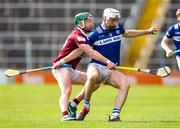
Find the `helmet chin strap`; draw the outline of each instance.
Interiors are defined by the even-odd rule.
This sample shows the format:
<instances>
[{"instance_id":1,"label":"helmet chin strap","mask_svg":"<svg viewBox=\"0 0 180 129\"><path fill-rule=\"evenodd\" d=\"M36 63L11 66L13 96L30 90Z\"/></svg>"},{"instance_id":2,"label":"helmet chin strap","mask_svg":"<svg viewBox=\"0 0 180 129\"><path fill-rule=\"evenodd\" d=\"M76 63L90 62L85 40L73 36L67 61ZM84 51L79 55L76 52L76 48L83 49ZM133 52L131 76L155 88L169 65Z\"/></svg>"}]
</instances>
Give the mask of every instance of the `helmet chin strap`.
<instances>
[{"instance_id":1,"label":"helmet chin strap","mask_svg":"<svg viewBox=\"0 0 180 129\"><path fill-rule=\"evenodd\" d=\"M83 20L81 21L76 25L81 29L86 33L87 33L91 32L93 28L90 28L88 25L90 24L86 23L85 24L86 20Z\"/></svg>"},{"instance_id":2,"label":"helmet chin strap","mask_svg":"<svg viewBox=\"0 0 180 129\"><path fill-rule=\"evenodd\" d=\"M105 28L108 29L107 26L108 18L107 17L103 17L103 20Z\"/></svg>"},{"instance_id":3,"label":"helmet chin strap","mask_svg":"<svg viewBox=\"0 0 180 129\"><path fill-rule=\"evenodd\" d=\"M83 20L82 22L82 27L79 23L77 26L81 29L86 33L92 32L85 29L85 24Z\"/></svg>"},{"instance_id":4,"label":"helmet chin strap","mask_svg":"<svg viewBox=\"0 0 180 129\"><path fill-rule=\"evenodd\" d=\"M82 26L79 24L78 23L78 28L79 26L82 30L85 26L84 19L82 22L81 20Z\"/></svg>"},{"instance_id":5,"label":"helmet chin strap","mask_svg":"<svg viewBox=\"0 0 180 129\"><path fill-rule=\"evenodd\" d=\"M103 23L105 28L107 28L107 21L105 17L103 17Z\"/></svg>"}]
</instances>

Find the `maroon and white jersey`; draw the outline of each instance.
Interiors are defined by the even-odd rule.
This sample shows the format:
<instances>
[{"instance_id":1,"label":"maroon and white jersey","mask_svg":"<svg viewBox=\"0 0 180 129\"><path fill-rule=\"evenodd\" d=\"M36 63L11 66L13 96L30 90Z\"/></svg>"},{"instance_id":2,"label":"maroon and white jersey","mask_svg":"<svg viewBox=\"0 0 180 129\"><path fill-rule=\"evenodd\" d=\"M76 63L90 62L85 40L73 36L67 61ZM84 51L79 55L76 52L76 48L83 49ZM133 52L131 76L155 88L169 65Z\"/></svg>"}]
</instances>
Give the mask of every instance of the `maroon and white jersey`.
<instances>
[{"instance_id":1,"label":"maroon and white jersey","mask_svg":"<svg viewBox=\"0 0 180 129\"><path fill-rule=\"evenodd\" d=\"M69 54L74 50L78 48L80 44L86 44L86 36L84 32L79 28L75 28L77 29L74 29L70 35L69 35L64 44L63 47L56 58L53 62L53 64L55 63ZM79 57L75 59L70 61L71 62L67 62L67 64L71 64L74 69L76 68L81 59L81 57Z\"/></svg>"}]
</instances>

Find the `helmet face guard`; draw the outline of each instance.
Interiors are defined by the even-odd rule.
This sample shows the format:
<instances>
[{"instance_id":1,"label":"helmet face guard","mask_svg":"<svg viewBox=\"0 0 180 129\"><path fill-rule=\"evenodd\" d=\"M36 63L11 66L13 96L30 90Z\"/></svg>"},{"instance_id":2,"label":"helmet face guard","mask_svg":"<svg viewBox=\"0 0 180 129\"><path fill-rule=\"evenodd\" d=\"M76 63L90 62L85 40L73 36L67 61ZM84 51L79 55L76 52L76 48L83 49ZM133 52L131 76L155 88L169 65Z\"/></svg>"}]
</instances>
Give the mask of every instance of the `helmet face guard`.
<instances>
[{"instance_id":1,"label":"helmet face guard","mask_svg":"<svg viewBox=\"0 0 180 129\"><path fill-rule=\"evenodd\" d=\"M103 15L103 19L106 26L106 29L109 31L111 31L115 29L116 25L119 20L121 16L118 10L111 8L106 8L104 11Z\"/></svg>"}]
</instances>

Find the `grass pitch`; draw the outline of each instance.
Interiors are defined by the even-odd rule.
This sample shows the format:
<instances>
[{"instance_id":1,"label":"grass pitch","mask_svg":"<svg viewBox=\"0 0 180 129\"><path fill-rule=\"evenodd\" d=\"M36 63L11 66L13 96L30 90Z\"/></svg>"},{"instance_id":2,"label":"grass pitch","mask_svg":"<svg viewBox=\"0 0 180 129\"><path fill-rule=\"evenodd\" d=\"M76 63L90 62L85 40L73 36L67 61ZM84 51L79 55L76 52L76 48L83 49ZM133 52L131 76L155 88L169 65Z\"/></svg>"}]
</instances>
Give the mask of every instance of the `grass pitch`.
<instances>
[{"instance_id":1,"label":"grass pitch","mask_svg":"<svg viewBox=\"0 0 180 129\"><path fill-rule=\"evenodd\" d=\"M101 86L99 90L94 93L91 102L91 110L90 112L83 122L76 121L66 122L60 122L60 112L58 104L59 96L60 94L58 86L52 86L48 85L42 86L32 86L28 85L24 86L20 85L10 84L8 85L0 86L0 128L40 128L176 128L180 127L180 87L155 87L157 86L149 87L135 86L131 87L127 101L121 113L122 122L110 123L112 122L107 122L108 116L112 111L115 95L116 97L117 90L111 87L107 86ZM75 96L80 90L83 86L74 86L73 91L71 97ZM82 102L78 107L79 111L82 107Z\"/></svg>"}]
</instances>

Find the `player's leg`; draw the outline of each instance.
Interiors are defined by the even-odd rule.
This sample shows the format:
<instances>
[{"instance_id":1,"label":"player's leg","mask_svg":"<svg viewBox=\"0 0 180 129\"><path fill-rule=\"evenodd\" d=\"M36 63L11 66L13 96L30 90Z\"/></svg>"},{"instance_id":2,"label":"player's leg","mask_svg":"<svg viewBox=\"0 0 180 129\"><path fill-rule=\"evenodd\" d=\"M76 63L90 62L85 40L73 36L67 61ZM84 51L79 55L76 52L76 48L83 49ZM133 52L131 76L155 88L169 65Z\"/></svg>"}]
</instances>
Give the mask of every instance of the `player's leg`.
<instances>
[{"instance_id":1,"label":"player's leg","mask_svg":"<svg viewBox=\"0 0 180 129\"><path fill-rule=\"evenodd\" d=\"M83 87L79 94L69 102L68 106L68 110L71 116L75 118L76 118L77 105L81 102L79 101L82 101L84 97L84 89ZM79 84L84 85L87 79L86 73L80 71L74 70L72 72L72 80L73 84Z\"/></svg>"},{"instance_id":2,"label":"player's leg","mask_svg":"<svg viewBox=\"0 0 180 129\"><path fill-rule=\"evenodd\" d=\"M98 83L100 79L100 74L98 68L95 66L97 65L91 64L88 66L87 73L87 80L85 84L84 91L85 89L84 100L84 106L77 119L79 120L83 120L88 113L90 109L90 99L93 92L99 87Z\"/></svg>"},{"instance_id":3,"label":"player's leg","mask_svg":"<svg viewBox=\"0 0 180 129\"><path fill-rule=\"evenodd\" d=\"M128 92L130 85L125 75L116 70L112 72L109 76L108 81L107 79L106 83L118 89L118 93L115 100L114 108L110 117L109 116L109 121L120 121L119 115L121 110L122 109L127 97L128 93Z\"/></svg>"},{"instance_id":4,"label":"player's leg","mask_svg":"<svg viewBox=\"0 0 180 129\"><path fill-rule=\"evenodd\" d=\"M68 114L68 103L72 88L71 79L71 74L69 70L69 68L62 68L59 70L53 70L53 74L57 81L61 91L61 95L59 99L59 105L62 112L62 120L69 120L71 119Z\"/></svg>"},{"instance_id":5,"label":"player's leg","mask_svg":"<svg viewBox=\"0 0 180 129\"><path fill-rule=\"evenodd\" d=\"M69 102L69 104L68 109L72 117L76 117L77 106L84 98L84 86L82 89L75 98L71 99L73 100ZM75 70L73 73L72 77L73 79L73 84L79 84L84 85L87 79L86 73ZM93 90L94 91L99 87L99 86L100 85L96 84Z\"/></svg>"},{"instance_id":6,"label":"player's leg","mask_svg":"<svg viewBox=\"0 0 180 129\"><path fill-rule=\"evenodd\" d=\"M97 67L98 66L91 64L93 65L89 65L87 72L87 80L85 84L85 93L84 98L88 100L90 100L92 94L94 90L98 87L99 87L100 79L101 81L100 73Z\"/></svg>"},{"instance_id":7,"label":"player's leg","mask_svg":"<svg viewBox=\"0 0 180 129\"><path fill-rule=\"evenodd\" d=\"M179 69L180 71L180 56L176 56L176 58Z\"/></svg>"}]
</instances>

